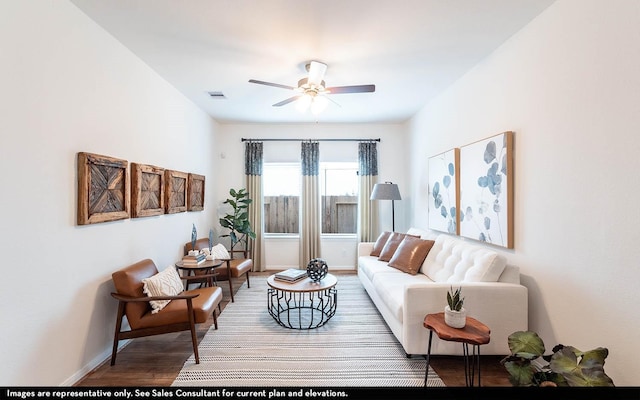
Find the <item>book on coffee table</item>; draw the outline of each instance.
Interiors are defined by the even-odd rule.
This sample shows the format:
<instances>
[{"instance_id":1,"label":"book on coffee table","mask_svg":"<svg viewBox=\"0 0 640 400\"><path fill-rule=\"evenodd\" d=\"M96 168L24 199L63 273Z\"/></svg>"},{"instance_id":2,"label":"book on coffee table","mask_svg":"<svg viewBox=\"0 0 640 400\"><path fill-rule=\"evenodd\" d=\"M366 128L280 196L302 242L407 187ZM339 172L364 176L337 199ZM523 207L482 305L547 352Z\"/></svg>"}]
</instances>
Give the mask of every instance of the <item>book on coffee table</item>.
<instances>
[{"instance_id":1,"label":"book on coffee table","mask_svg":"<svg viewBox=\"0 0 640 400\"><path fill-rule=\"evenodd\" d=\"M281 281L290 282L296 282L303 279L307 277L307 271L299 269L292 268L284 271L279 272L275 274L274 279Z\"/></svg>"}]
</instances>

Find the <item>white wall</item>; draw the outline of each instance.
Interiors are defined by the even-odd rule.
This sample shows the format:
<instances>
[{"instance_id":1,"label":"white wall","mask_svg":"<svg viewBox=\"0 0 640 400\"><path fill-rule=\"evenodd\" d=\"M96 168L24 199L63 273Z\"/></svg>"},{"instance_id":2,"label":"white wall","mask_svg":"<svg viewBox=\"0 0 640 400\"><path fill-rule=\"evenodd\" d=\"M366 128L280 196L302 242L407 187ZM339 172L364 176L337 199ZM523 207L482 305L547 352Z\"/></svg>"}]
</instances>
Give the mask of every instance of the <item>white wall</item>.
<instances>
[{"instance_id":1,"label":"white wall","mask_svg":"<svg viewBox=\"0 0 640 400\"><path fill-rule=\"evenodd\" d=\"M519 266L530 295L530 328L540 333L549 351L557 342L586 350L601 346L610 349L604 370L618 386L640 386L638 363L640 323L635 307L640 301L639 283L640 235L635 226L640 220L640 181L637 176L640 169L640 73L640 1L559 0L434 101L426 106L411 122L412 175L410 179L413 224L427 228L427 157L508 130L515 130L515 250L504 252L511 262Z\"/></svg>"},{"instance_id":2,"label":"white wall","mask_svg":"<svg viewBox=\"0 0 640 400\"><path fill-rule=\"evenodd\" d=\"M407 163L405 142L406 132L406 124L323 124L262 125L250 124L221 124L216 136L217 149L215 170L222 171L218 176L217 196L220 202L227 198L229 188L245 187L244 166L244 144L240 139L281 138L323 139L332 138L380 138L378 145L379 182L392 181L398 184L402 196L409 194L405 174ZM265 241L266 269L279 269L298 266L298 240L272 238ZM326 239L322 240L322 254L331 268L342 269L354 269L356 261L356 239L338 240ZM264 160L270 162L300 162L300 142L296 141L284 142L270 141L264 143ZM352 161L357 162L358 146L357 142L344 142L320 141L320 161ZM402 200L395 203L396 230L406 230L408 209ZM379 205L381 230L391 230L391 202L385 202Z\"/></svg>"},{"instance_id":3,"label":"white wall","mask_svg":"<svg viewBox=\"0 0 640 400\"><path fill-rule=\"evenodd\" d=\"M0 385L70 385L110 355L117 303L111 296L111 272L144 258L152 258L161 270L181 256L182 245L189 240L192 223L207 233L215 214L214 196L215 178L212 173L213 134L217 124L169 85L147 66L71 4L65 1L2 1L0 5L0 130L0 175L2 222L0 245L3 267L0 294L1 355ZM205 211L141 218L84 226L76 226L76 154L81 150L172 169L203 174L207 177Z\"/></svg>"}]
</instances>

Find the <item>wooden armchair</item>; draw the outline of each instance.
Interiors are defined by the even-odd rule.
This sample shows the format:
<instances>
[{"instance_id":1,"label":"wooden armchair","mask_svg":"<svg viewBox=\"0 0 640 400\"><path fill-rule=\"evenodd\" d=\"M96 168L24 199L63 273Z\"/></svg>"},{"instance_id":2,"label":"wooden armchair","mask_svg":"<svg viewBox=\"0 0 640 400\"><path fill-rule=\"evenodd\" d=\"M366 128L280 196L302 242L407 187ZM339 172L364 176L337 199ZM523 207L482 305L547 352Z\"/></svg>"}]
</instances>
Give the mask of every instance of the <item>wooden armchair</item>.
<instances>
[{"instance_id":1,"label":"wooden armchair","mask_svg":"<svg viewBox=\"0 0 640 400\"><path fill-rule=\"evenodd\" d=\"M199 363L198 347L195 324L204 323L212 314L216 330L218 326L215 308L219 308L222 297L222 290L218 287L206 287L193 290L187 290L173 296L163 296L147 297L143 291L143 279L154 276L158 271L153 261L149 259L145 259L112 274L112 278L116 292L110 294L119 301L111 360L111 366L115 365L118 344L120 340L188 330L191 331L191 336L196 364ZM154 313L149 300L172 300L158 312ZM130 326L130 330L122 331L122 320L125 315Z\"/></svg>"},{"instance_id":2,"label":"wooden armchair","mask_svg":"<svg viewBox=\"0 0 640 400\"><path fill-rule=\"evenodd\" d=\"M227 280L229 283L231 301L234 302L233 286L232 279L235 278L239 278L243 275L246 275L247 287L250 287L250 280L249 276L253 266L253 260L249 256L249 250L234 250L229 251L231 258L224 260L226 264L226 268L218 268L214 271L218 273L216 277L218 282ZM195 249L198 250L209 248L209 238L201 238L196 240L196 244ZM192 242L187 242L184 247L184 254L186 255L192 248Z\"/></svg>"}]
</instances>

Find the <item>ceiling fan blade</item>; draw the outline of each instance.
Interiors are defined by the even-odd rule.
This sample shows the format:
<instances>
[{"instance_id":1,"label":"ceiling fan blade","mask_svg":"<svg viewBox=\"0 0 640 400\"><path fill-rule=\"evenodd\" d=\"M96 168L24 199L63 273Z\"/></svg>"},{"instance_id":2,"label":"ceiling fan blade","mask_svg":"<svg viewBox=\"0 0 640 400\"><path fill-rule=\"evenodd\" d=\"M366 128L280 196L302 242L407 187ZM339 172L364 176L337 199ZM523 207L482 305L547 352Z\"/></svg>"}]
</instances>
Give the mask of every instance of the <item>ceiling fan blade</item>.
<instances>
[{"instance_id":1,"label":"ceiling fan blade","mask_svg":"<svg viewBox=\"0 0 640 400\"><path fill-rule=\"evenodd\" d=\"M264 85L275 87L292 90L293 90L297 89L291 86L274 83L273 83L262 81L251 79L249 81L250 83L254 83Z\"/></svg>"},{"instance_id":2,"label":"ceiling fan blade","mask_svg":"<svg viewBox=\"0 0 640 400\"><path fill-rule=\"evenodd\" d=\"M282 101L272 105L275 107L277 107L285 105L290 103L298 99L301 95L296 95L298 96L294 96Z\"/></svg>"},{"instance_id":3,"label":"ceiling fan blade","mask_svg":"<svg viewBox=\"0 0 640 400\"><path fill-rule=\"evenodd\" d=\"M315 61L311 61L308 69L309 73L307 82L314 85L319 86L321 85L327 68L326 64Z\"/></svg>"},{"instance_id":4,"label":"ceiling fan blade","mask_svg":"<svg viewBox=\"0 0 640 400\"><path fill-rule=\"evenodd\" d=\"M330 87L326 89L331 94L341 94L356 93L375 92L375 85L371 84L367 85L360 85L346 86Z\"/></svg>"}]
</instances>

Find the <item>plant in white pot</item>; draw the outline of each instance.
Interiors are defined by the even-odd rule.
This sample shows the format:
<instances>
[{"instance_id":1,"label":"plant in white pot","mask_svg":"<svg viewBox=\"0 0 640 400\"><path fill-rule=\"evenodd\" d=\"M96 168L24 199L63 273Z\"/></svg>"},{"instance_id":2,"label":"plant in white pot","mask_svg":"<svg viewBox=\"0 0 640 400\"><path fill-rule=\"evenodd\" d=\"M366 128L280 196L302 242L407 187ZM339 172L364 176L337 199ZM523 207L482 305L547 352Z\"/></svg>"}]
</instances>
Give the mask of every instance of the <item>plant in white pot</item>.
<instances>
[{"instance_id":1,"label":"plant in white pot","mask_svg":"<svg viewBox=\"0 0 640 400\"><path fill-rule=\"evenodd\" d=\"M464 302L461 291L461 287L455 290L455 292L452 287L447 293L447 305L444 312L445 322L448 326L455 328L463 328L466 324L466 310L463 306Z\"/></svg>"}]
</instances>

